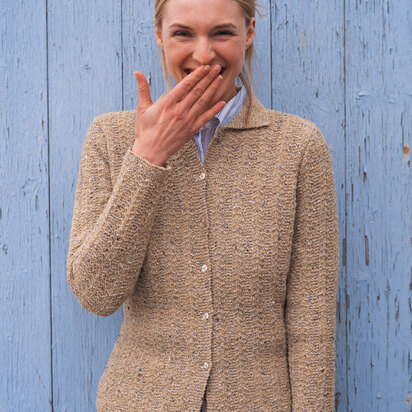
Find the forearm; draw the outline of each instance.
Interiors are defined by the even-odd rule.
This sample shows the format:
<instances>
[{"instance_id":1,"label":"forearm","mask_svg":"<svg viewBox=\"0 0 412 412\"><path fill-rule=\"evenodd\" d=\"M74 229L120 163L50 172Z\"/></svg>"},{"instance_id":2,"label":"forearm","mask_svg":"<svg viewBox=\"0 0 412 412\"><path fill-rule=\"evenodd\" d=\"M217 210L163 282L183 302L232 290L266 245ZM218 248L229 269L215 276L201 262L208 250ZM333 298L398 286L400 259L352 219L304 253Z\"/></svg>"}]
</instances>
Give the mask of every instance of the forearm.
<instances>
[{"instance_id":1,"label":"forearm","mask_svg":"<svg viewBox=\"0 0 412 412\"><path fill-rule=\"evenodd\" d=\"M106 316L114 312L133 292L144 257L154 218L155 206L167 171L163 168L158 167L137 156L129 148L123 159L122 165L113 188L108 183L110 172L105 158L95 146L94 142L95 138L89 134L84 148L78 182L67 263L67 277L69 285L83 307L96 314Z\"/></svg>"}]
</instances>

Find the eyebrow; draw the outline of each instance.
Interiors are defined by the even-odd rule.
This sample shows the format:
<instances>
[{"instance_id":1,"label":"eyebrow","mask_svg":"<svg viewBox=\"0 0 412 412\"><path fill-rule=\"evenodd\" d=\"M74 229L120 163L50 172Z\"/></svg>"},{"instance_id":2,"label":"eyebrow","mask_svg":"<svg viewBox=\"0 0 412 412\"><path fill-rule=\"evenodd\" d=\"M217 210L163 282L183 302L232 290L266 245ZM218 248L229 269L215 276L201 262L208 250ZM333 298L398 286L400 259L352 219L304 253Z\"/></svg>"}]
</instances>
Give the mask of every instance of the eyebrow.
<instances>
[{"instance_id":1,"label":"eyebrow","mask_svg":"<svg viewBox=\"0 0 412 412\"><path fill-rule=\"evenodd\" d=\"M224 24L220 24L213 27L213 30L223 29L223 28L227 29L231 29L236 30L237 28L234 24L230 23L222 23ZM192 30L192 28L183 24L177 23L175 23L170 26L170 29L177 28L189 30Z\"/></svg>"}]
</instances>

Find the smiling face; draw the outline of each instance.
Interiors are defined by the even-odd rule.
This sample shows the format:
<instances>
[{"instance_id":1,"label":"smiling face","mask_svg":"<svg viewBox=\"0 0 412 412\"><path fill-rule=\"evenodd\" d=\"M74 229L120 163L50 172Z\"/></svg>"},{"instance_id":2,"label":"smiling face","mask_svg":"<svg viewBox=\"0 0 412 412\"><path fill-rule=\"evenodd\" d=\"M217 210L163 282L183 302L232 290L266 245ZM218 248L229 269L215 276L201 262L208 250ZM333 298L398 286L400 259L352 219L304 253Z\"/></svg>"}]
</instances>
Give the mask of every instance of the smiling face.
<instances>
[{"instance_id":1,"label":"smiling face","mask_svg":"<svg viewBox=\"0 0 412 412\"><path fill-rule=\"evenodd\" d=\"M255 32L255 21L254 17L247 26L245 14L240 6L233 0L167 0L162 13L162 27L155 26L155 34L157 42L164 52L167 67L175 81L179 82L186 76L198 67L207 64L211 65L218 64L222 67L223 82L215 95L215 99L228 101L236 94L235 81L243 67L246 49L252 44Z\"/></svg>"}]
</instances>

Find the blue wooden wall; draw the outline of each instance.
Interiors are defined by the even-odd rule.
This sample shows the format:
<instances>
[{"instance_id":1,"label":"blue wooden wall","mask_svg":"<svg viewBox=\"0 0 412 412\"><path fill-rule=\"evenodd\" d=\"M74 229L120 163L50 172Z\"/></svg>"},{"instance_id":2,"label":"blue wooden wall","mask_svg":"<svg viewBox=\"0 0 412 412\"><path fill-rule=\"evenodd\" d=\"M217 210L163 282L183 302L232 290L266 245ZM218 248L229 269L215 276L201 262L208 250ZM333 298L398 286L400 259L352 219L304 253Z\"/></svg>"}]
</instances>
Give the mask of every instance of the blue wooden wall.
<instances>
[{"instance_id":1,"label":"blue wooden wall","mask_svg":"<svg viewBox=\"0 0 412 412\"><path fill-rule=\"evenodd\" d=\"M149 77L154 96L160 96L164 87L158 53L153 36L153 0L0 0L0 180L0 412L45 411L94 411L97 386L122 322L121 310L108 318L100 318L82 310L66 283L66 260L80 154L86 131L94 116L106 112L136 108L137 94L133 71L140 69ZM315 122L323 132L330 148L334 164L340 221L341 269L337 304L336 411L365 411L400 412L412 411L412 244L410 151L412 127L412 4L410 0L261 0L263 16L258 19L257 60L255 67L255 89L266 107L298 114Z\"/></svg>"}]
</instances>

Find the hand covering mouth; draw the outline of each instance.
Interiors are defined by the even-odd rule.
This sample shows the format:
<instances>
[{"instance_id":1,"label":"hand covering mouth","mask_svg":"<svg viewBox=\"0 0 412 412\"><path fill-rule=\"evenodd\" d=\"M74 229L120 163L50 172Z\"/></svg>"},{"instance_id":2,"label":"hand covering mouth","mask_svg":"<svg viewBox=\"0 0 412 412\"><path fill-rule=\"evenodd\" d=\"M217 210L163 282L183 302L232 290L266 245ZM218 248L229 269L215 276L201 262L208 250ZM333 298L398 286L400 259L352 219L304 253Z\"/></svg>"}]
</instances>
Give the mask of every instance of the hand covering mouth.
<instances>
[{"instance_id":1,"label":"hand covering mouth","mask_svg":"<svg viewBox=\"0 0 412 412\"><path fill-rule=\"evenodd\" d=\"M190 68L186 68L184 69L183 69L185 76L185 77L195 70L195 69ZM221 67L221 70L219 74L222 75L224 72L226 68L225 67Z\"/></svg>"}]
</instances>

